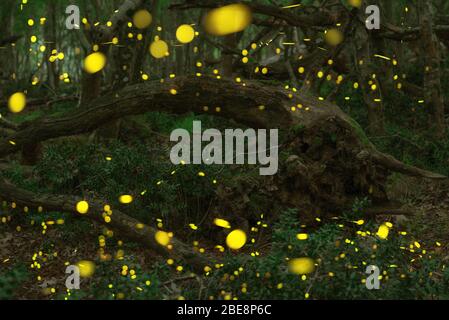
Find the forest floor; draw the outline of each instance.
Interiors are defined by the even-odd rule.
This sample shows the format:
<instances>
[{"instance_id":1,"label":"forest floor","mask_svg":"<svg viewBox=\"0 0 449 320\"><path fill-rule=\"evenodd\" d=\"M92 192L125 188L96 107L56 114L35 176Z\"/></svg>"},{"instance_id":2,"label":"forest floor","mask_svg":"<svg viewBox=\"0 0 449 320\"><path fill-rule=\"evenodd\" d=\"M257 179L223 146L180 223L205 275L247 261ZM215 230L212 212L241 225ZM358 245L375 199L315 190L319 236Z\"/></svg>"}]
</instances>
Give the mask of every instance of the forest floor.
<instances>
[{"instance_id":1,"label":"forest floor","mask_svg":"<svg viewBox=\"0 0 449 320\"><path fill-rule=\"evenodd\" d=\"M416 211L414 215L409 217L399 216L399 220L403 220L402 223L409 224L413 227L414 231L418 233L424 239L449 243L449 234L447 231L449 227L449 184L446 182L424 182L415 178L406 177L402 177L390 187L390 192L395 198L400 200L413 210Z\"/></svg>"},{"instance_id":2,"label":"forest floor","mask_svg":"<svg viewBox=\"0 0 449 320\"><path fill-rule=\"evenodd\" d=\"M79 234L68 232L68 228L60 229L55 226L49 226L44 237L41 227L37 225L22 226L19 230L15 224L3 223L0 227L2 236L0 240L0 262L4 265L28 265L28 276L18 279L19 285L14 289L13 297L20 299L50 299L67 297L64 284L67 276L64 272L67 264L82 260L95 261L98 257L98 234L102 233L101 227L92 225ZM423 242L430 243L441 242L441 247L434 248L435 252L446 253L449 247L449 184L431 182L423 183L413 178L403 177L396 177L389 189L390 194L400 199L407 207L414 211L413 215L388 217L396 225L415 234ZM124 244L120 246L115 246L115 254L122 249L142 267L149 266L162 259L147 250L135 245ZM159 284L165 288L167 293L166 298L176 299L178 290L175 284L178 280L182 282L191 278L174 273L167 275L166 282ZM82 279L82 287L89 287L89 294L83 298L96 299L95 292L102 291L114 291L113 286L91 289L100 285L94 278ZM120 274L122 261L120 265L112 263L103 272L107 274ZM29 268L34 262L39 262L39 267ZM114 254L114 249L109 248L105 251ZM378 221L386 218L379 216ZM449 256L445 256L444 260L448 260Z\"/></svg>"},{"instance_id":3,"label":"forest floor","mask_svg":"<svg viewBox=\"0 0 449 320\"><path fill-rule=\"evenodd\" d=\"M449 257L449 183L425 181L400 175L392 175L387 191L391 199L399 200L413 215L382 215L354 229L352 221L342 215L341 224L346 221L344 231L326 220L318 229L300 231L309 233L309 241L297 241L296 236L301 228L287 219L288 229L276 235L279 226L269 225L255 245L236 254L231 253L231 258L248 255L255 249L266 259L244 266L254 273L243 276L233 284L218 283L222 274L210 280L191 275L187 266L179 272L180 260L172 265L166 260L134 243L127 242L117 234L110 236L105 228L87 220L57 213L47 215L34 213L30 216L19 214L9 221L5 215L0 217L0 299L177 299L181 296L198 299L207 299L213 294L215 298L225 298L228 292L240 295L252 277L255 297L284 298L300 298L313 287L317 297L332 298L365 298L368 291L360 286L359 277L365 277L362 267L357 274L346 267L374 260L372 247L376 245L384 250L377 255L382 257L386 267L398 263L397 273L392 272L388 296L380 295L369 298L447 298L447 286L440 285L445 264ZM91 176L87 190L102 188L106 199L116 192L115 188L133 185L141 175L146 186L148 177L160 179L165 168L161 165L150 166L151 161L142 157L142 150L136 150L136 145L163 145L162 141L146 141L146 136L159 136L145 133L148 128L135 121L127 128L122 138L127 147L116 147L113 157L119 165L102 172L88 156L92 151L86 147L78 148L78 141L63 140L56 148L47 150L47 158L37 170L45 179L33 187L44 186L60 193L79 193L79 168L82 167L86 176ZM333 283L326 283L330 279L317 278L321 285L292 282L285 267L283 254L290 256L291 243L296 254L314 253L324 259L321 277L332 274ZM169 211L181 212L183 216L171 215L176 225L188 225L189 221L180 221L203 214L204 208L187 201L190 196L168 186L147 203L154 212L166 205ZM95 261L97 267L93 277L82 279L81 289L68 293L65 284L67 276L65 267L80 261ZM144 123L151 123L151 129L164 136L173 128L190 127L193 115L181 119L152 114ZM387 221L394 223L394 239L382 242L374 236L377 228ZM224 238L208 239L204 235L218 236L213 230L202 235L201 247L217 256L213 241ZM382 149L399 151L396 157L403 160L416 155L416 150L401 153L406 147L398 150L387 144ZM427 163L423 161L413 164L440 172L442 168L431 165L443 163L439 157ZM434 255L438 254L439 262L432 261L426 266L420 257ZM261 269L272 279L272 283L261 282L257 273ZM207 186L198 185L199 193L213 197L212 189ZM16 121L24 121L37 116L40 111L21 116ZM356 233L361 230L374 232L371 237L361 238ZM397 280L401 282L403 273L410 277L410 281L399 288ZM187 231L182 238L187 244L195 239ZM127 174L130 167L142 170L134 175ZM198 174L193 172L185 178L191 183ZM359 253L350 256L350 251L355 246L361 249ZM428 278L429 270L437 270L435 279ZM398 231L406 231L408 235L398 240ZM421 248L407 249L416 242L423 244ZM65 224L56 223L59 216L67 218ZM225 277L231 278L234 270L226 271ZM182 203L171 201L182 195ZM106 177L106 182L98 178L99 172ZM285 247L271 249L280 243L279 238ZM143 210L130 210L137 216ZM347 258L339 259L344 249ZM234 268L236 261L231 261L229 268ZM286 289L286 293L279 293L279 287ZM398 144L394 138L390 140L391 145ZM418 260L419 266L409 262ZM287 288L287 281L295 288ZM135 142L129 137L140 137ZM407 294L401 295L404 290L410 290ZM17 174L16 179L21 180L22 176ZM245 298L253 298L252 292ZM432 254L423 254L424 249ZM220 121L213 126L223 125ZM137 278L133 279L132 270Z\"/></svg>"}]
</instances>

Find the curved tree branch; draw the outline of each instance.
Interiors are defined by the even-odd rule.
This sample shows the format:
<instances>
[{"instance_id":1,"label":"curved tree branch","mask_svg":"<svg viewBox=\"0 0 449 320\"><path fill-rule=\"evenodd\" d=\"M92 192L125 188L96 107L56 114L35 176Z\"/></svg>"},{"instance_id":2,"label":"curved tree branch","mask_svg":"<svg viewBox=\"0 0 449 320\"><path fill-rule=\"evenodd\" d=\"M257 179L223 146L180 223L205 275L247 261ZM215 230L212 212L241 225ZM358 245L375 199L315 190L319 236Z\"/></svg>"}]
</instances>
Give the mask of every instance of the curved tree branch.
<instances>
[{"instance_id":1,"label":"curved tree branch","mask_svg":"<svg viewBox=\"0 0 449 320\"><path fill-rule=\"evenodd\" d=\"M344 11L334 11L332 12L323 8L318 8L306 5L301 5L301 13L297 14L288 9L271 5L266 5L259 2L251 1L244 1L242 3L248 6L254 13L273 17L284 21L293 26L303 27L322 26L331 26L338 22L341 17L340 13L344 13ZM205 8L210 9L229 4L236 3L232 1L222 1L203 0L199 1L187 1L184 3L172 4L169 8L173 10L186 10L194 8Z\"/></svg>"},{"instance_id":2,"label":"curved tree branch","mask_svg":"<svg viewBox=\"0 0 449 320\"><path fill-rule=\"evenodd\" d=\"M202 113L209 113L228 118L255 128L271 128L312 127L329 118L337 119L360 140L354 155L364 150L380 164L391 171L434 179L443 179L447 177L406 165L395 159L378 151L366 137L359 137L364 134L362 130L354 127L354 121L333 104L304 94L298 95L284 89L264 86L257 82L249 81L242 84L229 80L203 76L198 78L180 77L162 82L156 81L127 87L120 91L95 100L89 106L70 111L61 116L53 118L41 118L21 124L16 132L0 141L0 158L20 151L22 147L55 138L90 132L107 123L131 115L142 114L149 111L159 111L177 114L189 112ZM304 107L292 113L290 107L300 105ZM172 94L172 89L176 90L176 94Z\"/></svg>"}]
</instances>

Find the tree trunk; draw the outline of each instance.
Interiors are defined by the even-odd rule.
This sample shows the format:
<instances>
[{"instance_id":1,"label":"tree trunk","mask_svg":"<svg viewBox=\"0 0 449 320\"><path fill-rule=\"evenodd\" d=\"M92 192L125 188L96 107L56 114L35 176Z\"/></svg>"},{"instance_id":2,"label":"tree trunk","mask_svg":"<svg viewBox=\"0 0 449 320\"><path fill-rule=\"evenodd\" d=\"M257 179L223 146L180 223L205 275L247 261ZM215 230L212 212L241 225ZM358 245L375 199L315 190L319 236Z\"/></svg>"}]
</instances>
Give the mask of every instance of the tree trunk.
<instances>
[{"instance_id":1,"label":"tree trunk","mask_svg":"<svg viewBox=\"0 0 449 320\"><path fill-rule=\"evenodd\" d=\"M13 75L15 72L14 68L15 64L14 54L12 44L16 42L19 38L12 36L13 19L13 15L6 16L8 15L5 13L11 12L13 3L8 3L9 8L6 9L4 13L0 12L1 21L5 21L5 22L0 39L0 47L2 47L0 50L0 99L4 100L4 96L6 97L8 94L5 89L5 84L13 79Z\"/></svg>"},{"instance_id":2,"label":"tree trunk","mask_svg":"<svg viewBox=\"0 0 449 320\"><path fill-rule=\"evenodd\" d=\"M100 45L100 50L107 58L109 54L109 46L103 44L109 42L127 18L138 8L142 5L143 0L125 0L118 10L111 16L109 20L112 24L111 28L104 27L93 29L91 33L91 43ZM82 78L82 88L80 102L80 106L88 106L91 101L100 96L101 92L102 72L98 72L94 74L88 74L84 72ZM105 123L96 133L97 138L108 140L117 138L121 121L117 120ZM119 77L117 84L129 83L131 75L130 72L131 67L128 63L125 70L123 67L121 59L115 63L119 66L119 70L125 74L120 73L116 75ZM129 52L130 48L131 47L127 46L123 50ZM122 35L121 40L128 38ZM133 55L130 55L128 61L130 61ZM122 30L123 34L126 30Z\"/></svg>"},{"instance_id":3,"label":"tree trunk","mask_svg":"<svg viewBox=\"0 0 449 320\"><path fill-rule=\"evenodd\" d=\"M375 72L377 68L374 67L374 63L372 59L373 55L376 54L374 46L374 36L375 30L366 30L364 25L363 27L358 28L357 33L361 44L361 48L354 48L354 65L357 72L358 81L362 91L364 101L367 107L368 133L372 136L376 136L383 135L385 131L384 124L384 115L382 93L382 88L379 79L379 75ZM361 11L365 12L366 5L363 5Z\"/></svg>"},{"instance_id":4,"label":"tree trunk","mask_svg":"<svg viewBox=\"0 0 449 320\"><path fill-rule=\"evenodd\" d=\"M432 108L436 138L442 138L445 134L445 123L444 100L442 93L441 79L440 50L440 44L438 39L433 30L434 25L433 20L433 10L431 2L422 0L420 6L422 14L421 19L422 41L423 48L422 46L425 66L424 75L425 100Z\"/></svg>"},{"instance_id":5,"label":"tree trunk","mask_svg":"<svg viewBox=\"0 0 449 320\"><path fill-rule=\"evenodd\" d=\"M233 75L233 64L234 60L233 53L231 52L224 52L223 55L223 75L226 77L232 77ZM226 48L235 49L237 46L237 36L236 34L232 34L227 36L224 38L224 44Z\"/></svg>"},{"instance_id":6,"label":"tree trunk","mask_svg":"<svg viewBox=\"0 0 449 320\"><path fill-rule=\"evenodd\" d=\"M57 39L56 38L56 9L57 3L53 0L48 0L47 7L48 17L45 23L44 29L45 37L46 44L48 44L47 50L48 56L46 60L47 68L47 79L49 87L54 91L56 91L58 87L59 83L59 79L56 65L56 61L51 63L48 59L49 57L56 48Z\"/></svg>"}]
</instances>

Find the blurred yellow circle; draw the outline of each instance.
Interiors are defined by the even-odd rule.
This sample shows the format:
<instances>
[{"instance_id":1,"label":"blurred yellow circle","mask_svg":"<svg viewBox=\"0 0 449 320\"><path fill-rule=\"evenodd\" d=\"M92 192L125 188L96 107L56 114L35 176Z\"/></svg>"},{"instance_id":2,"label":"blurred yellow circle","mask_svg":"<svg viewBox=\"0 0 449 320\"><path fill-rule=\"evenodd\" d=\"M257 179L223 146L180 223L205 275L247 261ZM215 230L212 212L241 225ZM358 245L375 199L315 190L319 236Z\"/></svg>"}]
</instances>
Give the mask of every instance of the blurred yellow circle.
<instances>
[{"instance_id":1,"label":"blurred yellow circle","mask_svg":"<svg viewBox=\"0 0 449 320\"><path fill-rule=\"evenodd\" d=\"M168 245L170 241L170 237L168 233L164 231L160 231L160 230L155 233L155 239L159 244L163 246L167 246Z\"/></svg>"},{"instance_id":2,"label":"blurred yellow circle","mask_svg":"<svg viewBox=\"0 0 449 320\"><path fill-rule=\"evenodd\" d=\"M123 195L119 197L119 199L120 203L124 204L128 204L132 202L133 201L133 197L130 195Z\"/></svg>"},{"instance_id":3,"label":"blurred yellow circle","mask_svg":"<svg viewBox=\"0 0 449 320\"><path fill-rule=\"evenodd\" d=\"M210 34L218 36L222 36L242 31L250 25L252 21L252 14L251 9L247 6L243 4L233 4L225 6L212 10L204 17L203 23L206 31Z\"/></svg>"},{"instance_id":4,"label":"blurred yellow circle","mask_svg":"<svg viewBox=\"0 0 449 320\"><path fill-rule=\"evenodd\" d=\"M86 278L90 277L94 274L95 270L95 265L93 262L84 260L78 262L77 265L79 269L81 277Z\"/></svg>"},{"instance_id":5,"label":"blurred yellow circle","mask_svg":"<svg viewBox=\"0 0 449 320\"><path fill-rule=\"evenodd\" d=\"M150 46L150 52L153 57L157 59L163 58L168 55L168 50L169 50L168 46L166 42L162 40L155 40Z\"/></svg>"},{"instance_id":6,"label":"blurred yellow circle","mask_svg":"<svg viewBox=\"0 0 449 320\"><path fill-rule=\"evenodd\" d=\"M76 207L76 211L81 214L85 214L87 213L89 209L89 205L88 202L84 201L81 201L77 203Z\"/></svg>"},{"instance_id":7,"label":"blurred yellow circle","mask_svg":"<svg viewBox=\"0 0 449 320\"><path fill-rule=\"evenodd\" d=\"M237 250L241 248L246 244L247 238L245 232L241 230L237 229L238 230L234 230L230 233L228 235L226 239L226 243L228 247L234 250Z\"/></svg>"},{"instance_id":8,"label":"blurred yellow circle","mask_svg":"<svg viewBox=\"0 0 449 320\"><path fill-rule=\"evenodd\" d=\"M300 275L307 274L313 272L315 269L315 265L313 259L305 257L301 258L296 258L289 261L289 271L292 273Z\"/></svg>"},{"instance_id":9,"label":"blurred yellow circle","mask_svg":"<svg viewBox=\"0 0 449 320\"><path fill-rule=\"evenodd\" d=\"M325 42L332 46L336 46L340 44L343 40L344 36L343 36L342 32L337 29L333 28L335 29L329 29L325 34Z\"/></svg>"},{"instance_id":10,"label":"blurred yellow circle","mask_svg":"<svg viewBox=\"0 0 449 320\"><path fill-rule=\"evenodd\" d=\"M100 71L104 68L106 64L106 60L107 60L105 55L99 52L95 52L87 56L84 61L84 70L88 73L92 74L96 73Z\"/></svg>"},{"instance_id":11,"label":"blurred yellow circle","mask_svg":"<svg viewBox=\"0 0 449 320\"><path fill-rule=\"evenodd\" d=\"M26 105L26 96L25 94L21 92L17 92L10 96L9 100L8 101L8 107L11 112L16 113L23 111Z\"/></svg>"},{"instance_id":12,"label":"blurred yellow circle","mask_svg":"<svg viewBox=\"0 0 449 320\"><path fill-rule=\"evenodd\" d=\"M133 23L136 28L140 29L144 29L150 26L152 22L152 17L151 13L146 10L140 10L136 12L133 17Z\"/></svg>"},{"instance_id":13,"label":"blurred yellow circle","mask_svg":"<svg viewBox=\"0 0 449 320\"><path fill-rule=\"evenodd\" d=\"M179 42L184 43L184 44L189 43L193 40L195 36L195 32L193 28L189 25L186 24L179 26L176 32L176 38L177 38Z\"/></svg>"}]
</instances>

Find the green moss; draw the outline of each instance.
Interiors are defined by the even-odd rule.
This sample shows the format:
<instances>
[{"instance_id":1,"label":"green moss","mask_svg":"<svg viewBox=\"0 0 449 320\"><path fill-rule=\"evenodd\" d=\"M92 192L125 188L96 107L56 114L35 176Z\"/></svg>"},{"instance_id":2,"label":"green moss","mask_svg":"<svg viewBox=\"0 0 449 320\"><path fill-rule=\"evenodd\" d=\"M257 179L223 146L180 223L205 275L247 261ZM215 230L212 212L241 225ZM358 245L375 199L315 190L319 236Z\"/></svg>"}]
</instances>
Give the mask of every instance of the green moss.
<instances>
[{"instance_id":1,"label":"green moss","mask_svg":"<svg viewBox=\"0 0 449 320\"><path fill-rule=\"evenodd\" d=\"M366 134L357 121L352 118L349 117L349 121L348 121L355 130L360 139L365 146L368 146L372 144Z\"/></svg>"},{"instance_id":2,"label":"green moss","mask_svg":"<svg viewBox=\"0 0 449 320\"><path fill-rule=\"evenodd\" d=\"M299 135L303 133L305 129L305 126L302 124L299 124L295 125L291 128L292 132L296 135Z\"/></svg>"}]
</instances>

